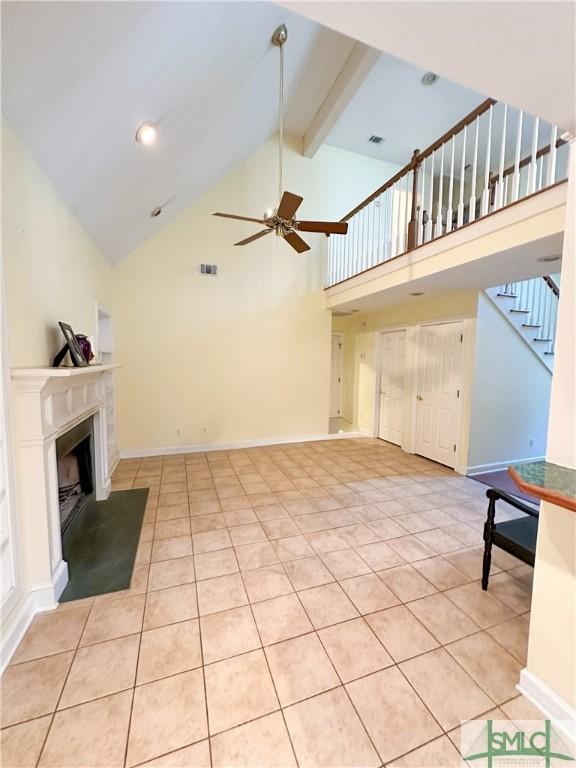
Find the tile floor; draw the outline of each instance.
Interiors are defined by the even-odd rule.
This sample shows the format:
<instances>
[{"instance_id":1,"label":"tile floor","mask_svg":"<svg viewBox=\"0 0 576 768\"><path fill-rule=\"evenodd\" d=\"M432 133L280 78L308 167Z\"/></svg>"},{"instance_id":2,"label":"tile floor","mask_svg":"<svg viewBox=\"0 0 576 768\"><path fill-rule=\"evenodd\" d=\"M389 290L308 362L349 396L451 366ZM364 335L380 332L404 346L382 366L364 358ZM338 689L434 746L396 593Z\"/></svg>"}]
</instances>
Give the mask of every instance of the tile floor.
<instances>
[{"instance_id":1,"label":"tile floor","mask_svg":"<svg viewBox=\"0 0 576 768\"><path fill-rule=\"evenodd\" d=\"M378 440L348 439L267 448L122 461L114 476L114 489L151 488L131 589L63 605L34 619L2 679L2 753L4 766L187 766L427 766L460 766L458 731L461 720L489 714L497 719L532 716L531 705L516 694L515 685L525 662L531 591L531 569L496 549L489 592L480 590L482 528L486 505L484 486Z\"/></svg>"}]
</instances>

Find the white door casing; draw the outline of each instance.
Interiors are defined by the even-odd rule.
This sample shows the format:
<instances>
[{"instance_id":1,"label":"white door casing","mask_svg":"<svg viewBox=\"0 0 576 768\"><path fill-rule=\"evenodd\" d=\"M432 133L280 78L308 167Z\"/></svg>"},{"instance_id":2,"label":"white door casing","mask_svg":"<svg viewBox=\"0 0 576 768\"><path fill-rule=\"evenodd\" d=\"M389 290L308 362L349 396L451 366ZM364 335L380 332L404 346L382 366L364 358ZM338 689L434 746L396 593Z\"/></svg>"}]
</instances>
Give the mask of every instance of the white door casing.
<instances>
[{"instance_id":1,"label":"white door casing","mask_svg":"<svg viewBox=\"0 0 576 768\"><path fill-rule=\"evenodd\" d=\"M337 418L341 416L342 386L343 352L343 340L341 334L332 334L331 355L330 392L330 418Z\"/></svg>"},{"instance_id":2,"label":"white door casing","mask_svg":"<svg viewBox=\"0 0 576 768\"><path fill-rule=\"evenodd\" d=\"M382 439L397 445L402 445L403 439L404 418L406 391L406 330L385 332L380 334L380 378L379 399L380 403L378 436Z\"/></svg>"},{"instance_id":3,"label":"white door casing","mask_svg":"<svg viewBox=\"0 0 576 768\"><path fill-rule=\"evenodd\" d=\"M460 428L459 416L463 374L463 322L457 322L421 326L419 340L418 368L416 378L417 392L415 452L425 457L454 468L457 462L457 452Z\"/></svg>"}]
</instances>

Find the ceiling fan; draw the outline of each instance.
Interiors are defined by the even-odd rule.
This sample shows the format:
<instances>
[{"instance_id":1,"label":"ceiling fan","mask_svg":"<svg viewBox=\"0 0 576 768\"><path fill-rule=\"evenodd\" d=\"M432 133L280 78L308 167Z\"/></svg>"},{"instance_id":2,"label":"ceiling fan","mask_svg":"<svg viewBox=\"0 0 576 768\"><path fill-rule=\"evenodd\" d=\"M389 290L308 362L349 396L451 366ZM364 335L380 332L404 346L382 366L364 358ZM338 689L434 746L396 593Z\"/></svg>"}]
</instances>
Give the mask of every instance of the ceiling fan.
<instances>
[{"instance_id":1,"label":"ceiling fan","mask_svg":"<svg viewBox=\"0 0 576 768\"><path fill-rule=\"evenodd\" d=\"M333 222L298 220L294 218L297 211L303 200L301 196L283 190L283 155L284 85L284 51L283 47L287 39L287 29L285 25L281 25L275 31L272 37L272 43L279 48L280 57L279 80L279 204L277 210L261 218L255 218L218 212L213 214L215 216L263 224L266 228L236 243L236 247L246 245L273 232L282 237L299 253L309 250L310 246L300 237L299 232L310 232L345 235L349 225L345 222Z\"/></svg>"}]
</instances>

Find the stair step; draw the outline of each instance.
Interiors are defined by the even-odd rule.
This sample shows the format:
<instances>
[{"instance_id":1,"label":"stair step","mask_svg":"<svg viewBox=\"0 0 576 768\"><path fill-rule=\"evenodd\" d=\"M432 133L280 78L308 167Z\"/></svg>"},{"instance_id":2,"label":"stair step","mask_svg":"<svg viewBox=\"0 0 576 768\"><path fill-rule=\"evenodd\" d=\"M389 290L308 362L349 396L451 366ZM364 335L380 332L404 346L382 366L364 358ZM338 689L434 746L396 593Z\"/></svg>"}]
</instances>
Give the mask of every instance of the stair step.
<instances>
[{"instance_id":1,"label":"stair step","mask_svg":"<svg viewBox=\"0 0 576 768\"><path fill-rule=\"evenodd\" d=\"M540 338L536 337L532 340L535 342L545 342L549 343L552 342L552 339L546 338Z\"/></svg>"},{"instance_id":2,"label":"stair step","mask_svg":"<svg viewBox=\"0 0 576 768\"><path fill-rule=\"evenodd\" d=\"M502 297L512 298L516 299L517 297L517 295L516 294L508 293L503 293L499 292L498 291L497 296Z\"/></svg>"},{"instance_id":3,"label":"stair step","mask_svg":"<svg viewBox=\"0 0 576 768\"><path fill-rule=\"evenodd\" d=\"M527 309L510 309L512 310L508 310L513 313L530 314L531 310Z\"/></svg>"},{"instance_id":4,"label":"stair step","mask_svg":"<svg viewBox=\"0 0 576 768\"><path fill-rule=\"evenodd\" d=\"M527 328L540 328L541 326L541 324L536 324L524 323L523 322L522 327Z\"/></svg>"}]
</instances>

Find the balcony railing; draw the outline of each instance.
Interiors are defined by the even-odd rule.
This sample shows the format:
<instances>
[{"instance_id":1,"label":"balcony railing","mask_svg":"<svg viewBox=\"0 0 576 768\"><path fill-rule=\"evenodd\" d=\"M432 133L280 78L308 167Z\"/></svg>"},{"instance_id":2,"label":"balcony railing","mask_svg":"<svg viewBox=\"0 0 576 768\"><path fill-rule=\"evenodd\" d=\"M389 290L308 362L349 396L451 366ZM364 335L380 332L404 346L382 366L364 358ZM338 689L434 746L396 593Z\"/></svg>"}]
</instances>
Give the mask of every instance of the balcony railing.
<instances>
[{"instance_id":1,"label":"balcony railing","mask_svg":"<svg viewBox=\"0 0 576 768\"><path fill-rule=\"evenodd\" d=\"M484 217L565 179L567 175L567 143L560 137L558 127L488 98L473 111L424 151L416 150L409 163L365 200L340 220L349 222L348 235L329 237L326 287L330 287L364 271Z\"/></svg>"}]
</instances>

